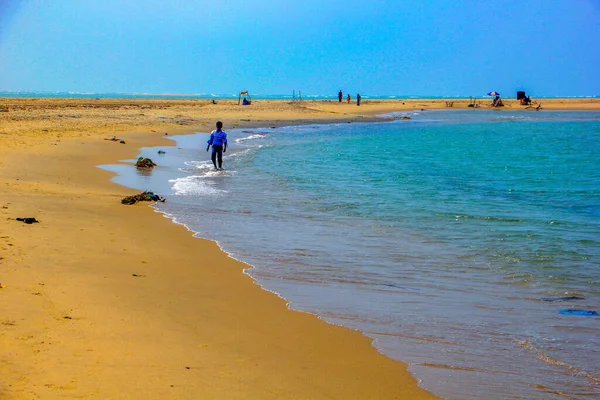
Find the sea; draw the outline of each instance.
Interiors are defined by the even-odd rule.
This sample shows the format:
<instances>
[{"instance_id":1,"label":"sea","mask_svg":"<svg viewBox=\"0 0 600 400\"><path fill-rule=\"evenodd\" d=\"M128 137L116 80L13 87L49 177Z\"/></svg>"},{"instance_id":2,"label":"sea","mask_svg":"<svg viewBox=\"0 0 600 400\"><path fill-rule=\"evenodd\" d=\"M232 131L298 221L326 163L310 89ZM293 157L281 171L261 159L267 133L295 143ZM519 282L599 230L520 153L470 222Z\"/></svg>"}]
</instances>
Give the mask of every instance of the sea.
<instances>
[{"instance_id":1,"label":"sea","mask_svg":"<svg viewBox=\"0 0 600 400\"><path fill-rule=\"evenodd\" d=\"M0 98L61 98L84 99L146 99L179 100L238 100L240 93L192 93L188 94L176 93L172 94L150 93L123 93L101 92L55 91L0 91ZM338 93L325 93L319 94L302 92L302 90L291 90L288 94L275 94L250 91L252 100L338 100ZM412 95L408 94L397 95L364 93L360 96L365 100L423 99L467 99L469 95L453 94ZM600 95L571 96L559 95L536 95L535 99L569 98L580 99L600 98ZM489 95L481 94L477 96L471 96L472 99L479 98L490 99ZM348 95L344 91L344 96ZM355 98L355 94L351 95Z\"/></svg>"},{"instance_id":2,"label":"sea","mask_svg":"<svg viewBox=\"0 0 600 400\"><path fill-rule=\"evenodd\" d=\"M40 91L0 91L0 97L13 98L60 98L83 99L151 99L174 100L210 100L214 99L225 100L238 100L240 93L211 93L171 94L139 93L123 93L56 91L52 92ZM252 100L338 100L338 93L320 94L303 94L301 90L292 90L286 94L277 94L250 92ZM436 95L430 96L400 95L373 95L365 94L360 96L364 99L378 100L409 99L460 99L464 99L466 96L444 96ZM575 98L594 98L598 96L581 96ZM490 97L483 95L479 97Z\"/></svg>"},{"instance_id":3,"label":"sea","mask_svg":"<svg viewBox=\"0 0 600 400\"><path fill-rule=\"evenodd\" d=\"M600 153L600 111L497 110L470 109L390 113L369 122L227 130L230 146L224 158L224 171L215 171L206 151L207 131L173 138L173 147L143 148L138 156L151 157L159 166L150 172L136 171L131 160L103 167L116 173L114 181L134 189L155 191L167 200L154 206L156 211L193 231L197 237L213 240L232 257L248 264L247 272L260 286L281 296L292 309L313 313L330 323L355 329L372 339L378 351L406 364L421 386L445 399L600 399Z\"/></svg>"}]
</instances>

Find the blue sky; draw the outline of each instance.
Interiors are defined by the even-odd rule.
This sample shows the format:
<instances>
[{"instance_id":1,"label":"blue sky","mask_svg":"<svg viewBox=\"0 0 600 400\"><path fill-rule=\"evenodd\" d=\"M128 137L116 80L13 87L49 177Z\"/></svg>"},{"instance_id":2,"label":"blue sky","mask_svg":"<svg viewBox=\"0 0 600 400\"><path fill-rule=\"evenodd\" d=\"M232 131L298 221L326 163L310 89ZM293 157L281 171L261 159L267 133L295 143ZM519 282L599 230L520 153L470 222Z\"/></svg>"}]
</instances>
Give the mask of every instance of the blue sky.
<instances>
[{"instance_id":1,"label":"blue sky","mask_svg":"<svg viewBox=\"0 0 600 400\"><path fill-rule=\"evenodd\" d=\"M295 89L307 94L335 94L339 90L367 95L412 95L481 96L492 89L511 96L517 90L525 90L533 96L584 96L600 94L600 0L463 1L345 0L260 1L248 0L0 0L0 91L56 91L189 94L196 93L233 93L242 89L264 94L289 94Z\"/></svg>"}]
</instances>

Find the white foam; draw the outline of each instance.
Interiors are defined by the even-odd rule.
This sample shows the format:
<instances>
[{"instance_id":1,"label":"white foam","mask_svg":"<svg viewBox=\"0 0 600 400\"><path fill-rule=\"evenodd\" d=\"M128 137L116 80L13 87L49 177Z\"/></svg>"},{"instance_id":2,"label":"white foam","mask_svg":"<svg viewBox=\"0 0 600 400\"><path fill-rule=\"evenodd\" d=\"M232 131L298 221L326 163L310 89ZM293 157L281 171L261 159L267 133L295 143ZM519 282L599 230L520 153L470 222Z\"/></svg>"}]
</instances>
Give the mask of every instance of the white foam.
<instances>
[{"instance_id":1,"label":"white foam","mask_svg":"<svg viewBox=\"0 0 600 400\"><path fill-rule=\"evenodd\" d=\"M173 183L172 188L174 190L176 195L180 195L187 196L191 195L206 196L220 196L225 194L228 192L213 186L217 183L206 178L222 174L221 170L212 172L207 172L206 175L193 175L168 181Z\"/></svg>"},{"instance_id":2,"label":"white foam","mask_svg":"<svg viewBox=\"0 0 600 400\"><path fill-rule=\"evenodd\" d=\"M207 169L212 168L212 162L208 160L209 161L186 161L183 163L187 166L199 169Z\"/></svg>"},{"instance_id":3,"label":"white foam","mask_svg":"<svg viewBox=\"0 0 600 400\"><path fill-rule=\"evenodd\" d=\"M263 138L266 136L262 134L254 134L247 137L241 138L236 139L235 142L238 143L242 143L248 140L259 139Z\"/></svg>"},{"instance_id":4,"label":"white foam","mask_svg":"<svg viewBox=\"0 0 600 400\"><path fill-rule=\"evenodd\" d=\"M236 159L241 157L242 159L246 156L250 154L254 150L259 149L267 145L259 145L257 146L256 146L239 151L235 152L228 156L228 158L232 159Z\"/></svg>"}]
</instances>

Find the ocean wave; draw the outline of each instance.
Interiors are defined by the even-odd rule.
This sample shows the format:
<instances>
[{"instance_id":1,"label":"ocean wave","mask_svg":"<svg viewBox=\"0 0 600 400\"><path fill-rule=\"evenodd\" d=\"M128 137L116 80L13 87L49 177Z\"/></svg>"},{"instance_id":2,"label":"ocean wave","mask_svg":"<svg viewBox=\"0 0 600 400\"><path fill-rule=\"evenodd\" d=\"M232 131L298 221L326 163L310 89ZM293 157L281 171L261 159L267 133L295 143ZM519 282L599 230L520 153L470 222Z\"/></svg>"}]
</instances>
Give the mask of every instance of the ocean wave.
<instances>
[{"instance_id":1,"label":"ocean wave","mask_svg":"<svg viewBox=\"0 0 600 400\"><path fill-rule=\"evenodd\" d=\"M261 134L254 134L247 137L241 138L236 139L235 142L238 143L243 143L249 140L260 139L265 137L265 135Z\"/></svg>"},{"instance_id":2,"label":"ocean wave","mask_svg":"<svg viewBox=\"0 0 600 400\"><path fill-rule=\"evenodd\" d=\"M566 362L557 359L552 357L533 345L530 341L526 340L516 340L517 344L521 347L533 352L537 358L546 364L551 366L555 366L563 368L577 375L583 376L596 383L600 383L600 377L587 372L581 369Z\"/></svg>"},{"instance_id":3,"label":"ocean wave","mask_svg":"<svg viewBox=\"0 0 600 400\"><path fill-rule=\"evenodd\" d=\"M226 194L229 192L215 187L214 188L215 182L205 178L215 176L219 171L214 172L210 171L203 175L193 175L168 181L172 183L172 188L175 192L175 195L186 196L190 196L194 195L198 196L221 196Z\"/></svg>"},{"instance_id":4,"label":"ocean wave","mask_svg":"<svg viewBox=\"0 0 600 400\"><path fill-rule=\"evenodd\" d=\"M185 161L184 164L195 169L208 169L212 167L212 163L209 159L205 161ZM180 171L185 172L192 172L188 170L180 168Z\"/></svg>"}]
</instances>

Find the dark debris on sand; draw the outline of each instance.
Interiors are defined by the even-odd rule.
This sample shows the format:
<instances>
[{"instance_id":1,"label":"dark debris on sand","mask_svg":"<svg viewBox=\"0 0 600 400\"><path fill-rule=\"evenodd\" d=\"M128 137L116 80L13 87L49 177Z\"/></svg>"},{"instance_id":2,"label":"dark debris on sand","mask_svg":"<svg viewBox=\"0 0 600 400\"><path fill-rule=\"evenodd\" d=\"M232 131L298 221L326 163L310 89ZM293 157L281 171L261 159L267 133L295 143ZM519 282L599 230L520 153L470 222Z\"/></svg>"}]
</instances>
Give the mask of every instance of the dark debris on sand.
<instances>
[{"instance_id":1,"label":"dark debris on sand","mask_svg":"<svg viewBox=\"0 0 600 400\"><path fill-rule=\"evenodd\" d=\"M145 168L150 169L157 165L149 158L140 157L137 159L136 166L138 168Z\"/></svg>"},{"instance_id":2,"label":"dark debris on sand","mask_svg":"<svg viewBox=\"0 0 600 400\"><path fill-rule=\"evenodd\" d=\"M127 196L121 200L121 204L131 205L141 201L156 201L165 202L164 198L152 192L144 191L144 192L131 196Z\"/></svg>"},{"instance_id":3,"label":"dark debris on sand","mask_svg":"<svg viewBox=\"0 0 600 400\"><path fill-rule=\"evenodd\" d=\"M39 222L36 218L32 217L24 217L22 218L16 218L17 221L21 221L27 224L39 223Z\"/></svg>"}]
</instances>

